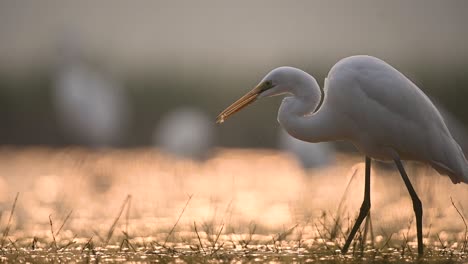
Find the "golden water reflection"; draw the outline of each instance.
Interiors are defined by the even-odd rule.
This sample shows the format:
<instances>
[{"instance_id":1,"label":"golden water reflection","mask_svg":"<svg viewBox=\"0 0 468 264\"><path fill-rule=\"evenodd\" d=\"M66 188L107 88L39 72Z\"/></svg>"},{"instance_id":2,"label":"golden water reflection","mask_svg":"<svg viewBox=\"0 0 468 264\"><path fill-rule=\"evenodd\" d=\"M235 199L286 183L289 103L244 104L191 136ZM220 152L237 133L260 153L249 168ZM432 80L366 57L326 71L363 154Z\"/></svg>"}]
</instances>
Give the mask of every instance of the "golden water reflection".
<instances>
[{"instance_id":1,"label":"golden water reflection","mask_svg":"<svg viewBox=\"0 0 468 264\"><path fill-rule=\"evenodd\" d=\"M363 198L364 170L363 157L352 155L338 154L334 165L317 169L303 170L295 159L288 154L272 150L218 149L211 158L203 162L176 159L149 148L120 150L116 149L91 150L79 148L55 149L38 147L34 148L15 148L3 147L0 151L0 206L2 231L7 225L12 204L17 192L19 196L11 224L10 237L50 237L50 214L56 232L68 213L73 212L60 233L63 238L99 236L104 241L127 196L131 195L129 211L124 211L117 224L115 234L121 235L123 230L134 237L164 240L179 216L180 220L171 239L183 238L193 232L195 222L205 238L222 227L220 239L241 239L255 226L256 240L271 240L271 234L277 234L297 225L303 239L319 237L318 229L332 226L334 221L339 218L342 222L342 229L348 228L356 216ZM464 224L451 202L450 196L466 218L468 205L467 193L468 185L453 185L447 176L442 177L428 167L410 163L406 168L423 203L425 234L426 241L438 239L463 242ZM413 214L411 201L402 181L397 172L374 165L371 189L373 230L377 242L394 233L396 239L407 234L414 238L414 223L408 231ZM181 215L182 210L187 203L186 211ZM342 197L344 202L338 210ZM349 182L349 191L344 193Z\"/></svg>"}]
</instances>

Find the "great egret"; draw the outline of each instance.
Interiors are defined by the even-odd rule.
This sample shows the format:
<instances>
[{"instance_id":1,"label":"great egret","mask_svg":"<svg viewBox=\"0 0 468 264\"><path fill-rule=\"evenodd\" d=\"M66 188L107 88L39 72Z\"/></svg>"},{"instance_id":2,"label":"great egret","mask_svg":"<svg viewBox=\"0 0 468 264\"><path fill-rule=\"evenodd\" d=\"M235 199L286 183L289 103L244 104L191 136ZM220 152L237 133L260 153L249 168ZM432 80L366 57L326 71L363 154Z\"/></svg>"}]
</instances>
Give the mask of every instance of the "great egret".
<instances>
[{"instance_id":1,"label":"great egret","mask_svg":"<svg viewBox=\"0 0 468 264\"><path fill-rule=\"evenodd\" d=\"M184 107L172 111L164 115L154 131L153 136L153 142L165 152L170 154L176 157L201 161L206 159L210 156L214 142L215 135L213 124L205 113L202 112L195 108L188 107Z\"/></svg>"},{"instance_id":2,"label":"great egret","mask_svg":"<svg viewBox=\"0 0 468 264\"><path fill-rule=\"evenodd\" d=\"M335 159L335 148L332 143L329 142L311 143L299 140L291 136L282 129L279 132L278 144L280 149L289 153L293 155L301 164L304 169L319 168L327 167L334 163Z\"/></svg>"},{"instance_id":3,"label":"great egret","mask_svg":"<svg viewBox=\"0 0 468 264\"><path fill-rule=\"evenodd\" d=\"M413 207L416 217L418 249L418 254L423 255L422 232L422 204L407 175L401 160L414 160L428 163L440 173L449 176L453 183L468 182L468 163L461 149L448 130L441 115L426 95L404 75L382 60L370 56L361 55L344 58L334 65L325 80L323 104L319 107L321 96L320 90L315 78L300 69L289 67L279 67L267 74L256 87L219 114L216 123L222 123L229 117L257 99L284 94L290 95L283 100L278 113L278 122L293 136L304 141L315 142L342 140L351 141L365 156L365 185L364 198L359 215L341 252L346 253L353 238L370 209L370 175L371 159L384 160L393 160L400 173L412 199Z\"/></svg>"},{"instance_id":4,"label":"great egret","mask_svg":"<svg viewBox=\"0 0 468 264\"><path fill-rule=\"evenodd\" d=\"M69 137L76 143L98 147L121 144L127 127L130 120L130 104L128 101L123 88L118 81L96 69L86 62L79 41L73 36L66 38L59 59L59 68L54 79L53 99L55 104L58 120L60 124Z\"/></svg>"}]
</instances>

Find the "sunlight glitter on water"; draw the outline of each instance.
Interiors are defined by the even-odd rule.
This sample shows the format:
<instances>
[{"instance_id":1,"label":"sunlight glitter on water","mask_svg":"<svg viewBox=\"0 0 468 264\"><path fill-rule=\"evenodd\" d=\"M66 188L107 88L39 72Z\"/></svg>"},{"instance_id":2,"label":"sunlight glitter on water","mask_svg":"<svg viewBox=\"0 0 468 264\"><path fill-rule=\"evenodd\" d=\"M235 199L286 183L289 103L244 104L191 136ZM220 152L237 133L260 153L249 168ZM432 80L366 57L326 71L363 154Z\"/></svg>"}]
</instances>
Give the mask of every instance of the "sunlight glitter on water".
<instances>
[{"instance_id":1,"label":"sunlight glitter on water","mask_svg":"<svg viewBox=\"0 0 468 264\"><path fill-rule=\"evenodd\" d=\"M60 236L69 238L97 236L104 241L126 197L132 195L126 208L116 226L116 236L125 231L136 237L147 238L152 241L163 241L176 220L181 217L176 229L177 237L192 237L194 224L198 225L202 239L209 239L211 234L219 232L226 241L233 238L244 240L255 226L254 240L267 242L276 234L282 233L295 226L294 234L300 233L302 238L319 238L318 229L332 224L338 217L342 223L342 228L349 226L358 212L363 194L363 166L361 157L341 154L337 156L335 165L318 169L303 170L293 157L281 152L269 150L219 149L213 157L203 162L176 159L162 154L153 149L107 150L29 148L25 149L3 148L0 152L0 188L6 189L5 199L0 199L2 229L6 226L9 218L9 211L16 193L20 193L11 226L10 235L17 237L25 236L50 237L50 215L56 231L69 213L73 211ZM432 169L411 164L407 168L425 208L424 223L431 234L438 234L443 241L463 241L464 224L450 202L450 196L466 216L468 206L466 196L467 186L451 184L447 177L439 177ZM413 216L411 201L396 171L388 171L375 167L373 171L372 190L372 221L376 237L387 237L395 232L394 239L401 239L407 235L414 237L415 227L409 224ZM437 242L437 238L430 236L425 240ZM181 216L182 210L187 203L186 209ZM344 193L349 182L349 191ZM338 209L341 199L343 205Z\"/></svg>"}]
</instances>

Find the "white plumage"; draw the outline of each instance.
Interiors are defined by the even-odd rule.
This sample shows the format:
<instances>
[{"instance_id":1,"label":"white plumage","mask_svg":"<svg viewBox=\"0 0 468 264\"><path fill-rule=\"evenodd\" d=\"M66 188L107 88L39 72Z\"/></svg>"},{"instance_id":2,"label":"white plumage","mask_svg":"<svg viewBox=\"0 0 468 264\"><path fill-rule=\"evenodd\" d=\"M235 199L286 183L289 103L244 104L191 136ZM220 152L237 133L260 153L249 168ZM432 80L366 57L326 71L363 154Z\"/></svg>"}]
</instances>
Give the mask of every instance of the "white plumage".
<instances>
[{"instance_id":1,"label":"white plumage","mask_svg":"<svg viewBox=\"0 0 468 264\"><path fill-rule=\"evenodd\" d=\"M315 142L338 140L349 140L365 155L378 160L392 160L397 158L427 162L441 173L449 176L454 183L468 182L468 164L461 149L452 137L439 112L424 93L406 77L391 66L379 59L368 56L352 56L339 61L329 72L324 90L325 96L322 106L312 114L320 102L320 93L318 85L314 78L301 70L289 67L277 68L268 74L263 81L269 80L276 86L259 94L259 98L286 93L295 95L284 99L277 118L282 126L293 136L304 141Z\"/></svg>"},{"instance_id":2,"label":"white plumage","mask_svg":"<svg viewBox=\"0 0 468 264\"><path fill-rule=\"evenodd\" d=\"M217 122L222 123L229 117L257 99L284 94L288 95L282 102L278 115L278 121L289 134L298 139L310 142L345 140L352 142L366 157L366 167L364 200L358 217L342 250L345 254L360 225L370 210L370 188L371 158L381 160L390 160L394 161L411 196L416 217L419 256L423 254L422 233L422 204L407 175L401 160L414 160L427 163L441 173L449 176L453 183L468 182L468 163L460 147L450 133L440 113L426 95L404 75L385 62L375 57L361 55L342 59L332 67L325 81L323 104L319 106L321 95L319 86L314 78L302 70L290 67L277 68L268 73L255 88L223 111L218 117Z\"/></svg>"},{"instance_id":3,"label":"white plumage","mask_svg":"<svg viewBox=\"0 0 468 264\"><path fill-rule=\"evenodd\" d=\"M123 89L119 82L95 69L83 60L79 48L75 45L68 44L63 47L63 54L60 58L60 67L55 76L54 83L53 98L58 116L58 120L66 133L74 143L78 143L97 147L121 144L129 122L130 114L130 106Z\"/></svg>"}]
</instances>

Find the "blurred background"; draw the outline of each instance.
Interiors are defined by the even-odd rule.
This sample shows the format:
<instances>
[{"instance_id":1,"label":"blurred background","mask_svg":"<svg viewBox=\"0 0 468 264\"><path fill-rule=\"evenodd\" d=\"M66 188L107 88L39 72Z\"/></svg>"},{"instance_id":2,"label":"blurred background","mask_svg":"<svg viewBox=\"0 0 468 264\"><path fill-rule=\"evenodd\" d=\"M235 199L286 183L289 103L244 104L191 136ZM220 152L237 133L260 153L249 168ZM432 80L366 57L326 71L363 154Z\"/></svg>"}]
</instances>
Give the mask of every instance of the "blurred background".
<instances>
[{"instance_id":1,"label":"blurred background","mask_svg":"<svg viewBox=\"0 0 468 264\"><path fill-rule=\"evenodd\" d=\"M127 194L133 197L132 216L135 224L133 231L144 235L172 225L190 194L194 194L194 200L187 211L186 226L189 230L194 219L227 223L224 211L234 215L232 222L248 225L249 221L260 223L270 232L307 219L333 214L343 198L349 203L348 223L357 212L362 196L362 156L346 153L353 148L347 145L301 143L282 131L275 117L281 98L272 98L253 105L218 127L213 123L218 113L257 83L271 69L285 65L301 68L315 76L321 86L330 68L341 58L359 54L373 55L387 61L411 79L438 105L451 130L466 152L468 148L465 128L468 123L468 1L405 1L139 1L14 1L0 0L0 191L0 207L2 226L6 223L16 192L20 192L16 226L36 230L38 222L47 230L49 213L62 218L71 210L75 210L69 227L90 232L86 221L104 219L94 232L108 228ZM463 212L468 208L465 185L452 185L447 177L439 177L432 169L409 163L409 172L425 205L425 225L432 225L434 233L449 227L447 238L462 239L463 225L450 202L450 195ZM409 197L393 166L375 166L376 174L383 179L374 185L373 208L383 208L372 218L376 224L403 234L413 213ZM287 154L281 150L288 150L297 156Z\"/></svg>"},{"instance_id":2,"label":"blurred background","mask_svg":"<svg viewBox=\"0 0 468 264\"><path fill-rule=\"evenodd\" d=\"M248 1L231 3L214 1L86 1L70 2L56 1L24 2L2 0L0 6L0 143L18 145L67 145L74 144L124 146L145 146L153 143L155 130L165 115L181 107L195 110L212 122L220 111L256 84L268 72L277 66L288 65L301 68L314 75L321 86L330 68L340 59L350 55L363 54L374 55L388 62L406 75L462 124L468 123L468 116L465 99L468 95L468 4L464 1L398 1L386 2L364 1L351 2L345 1L297 1L293 3L281 1ZM276 121L276 113L280 98L266 100L247 109L213 131L217 146L274 148L278 146L279 126Z\"/></svg>"}]
</instances>

